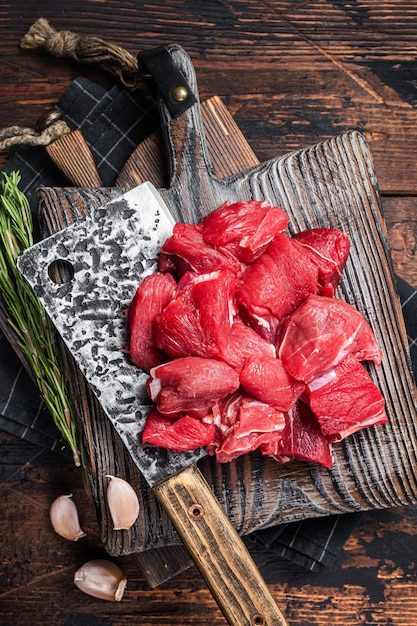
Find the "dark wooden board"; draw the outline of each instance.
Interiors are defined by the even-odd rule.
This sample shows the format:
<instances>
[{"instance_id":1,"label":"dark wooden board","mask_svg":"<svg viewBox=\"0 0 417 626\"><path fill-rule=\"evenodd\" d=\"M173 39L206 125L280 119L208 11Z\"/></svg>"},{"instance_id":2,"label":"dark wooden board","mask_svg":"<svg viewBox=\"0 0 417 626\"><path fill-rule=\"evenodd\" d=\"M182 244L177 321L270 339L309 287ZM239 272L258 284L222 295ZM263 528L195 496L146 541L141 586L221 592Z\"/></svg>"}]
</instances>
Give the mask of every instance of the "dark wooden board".
<instances>
[{"instance_id":1,"label":"dark wooden board","mask_svg":"<svg viewBox=\"0 0 417 626\"><path fill-rule=\"evenodd\" d=\"M383 202L383 206L388 232L388 240L395 273L415 288L417 288L417 256L416 252L417 230L417 225L416 202L414 197L408 196L398 198L385 198Z\"/></svg>"}]
</instances>

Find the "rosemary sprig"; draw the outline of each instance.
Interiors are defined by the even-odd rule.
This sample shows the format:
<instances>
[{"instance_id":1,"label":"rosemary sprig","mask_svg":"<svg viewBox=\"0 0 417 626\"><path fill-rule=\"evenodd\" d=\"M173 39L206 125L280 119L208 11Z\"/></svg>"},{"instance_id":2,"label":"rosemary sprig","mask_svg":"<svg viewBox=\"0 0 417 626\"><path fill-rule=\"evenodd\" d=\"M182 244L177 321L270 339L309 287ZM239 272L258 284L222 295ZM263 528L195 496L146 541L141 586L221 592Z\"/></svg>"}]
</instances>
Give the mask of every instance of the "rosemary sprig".
<instances>
[{"instance_id":1,"label":"rosemary sprig","mask_svg":"<svg viewBox=\"0 0 417 626\"><path fill-rule=\"evenodd\" d=\"M40 394L52 417L71 449L76 466L81 466L81 452L75 422L73 404L61 372L63 371L59 352L57 332L47 315L42 305L16 267L16 259L21 252L33 244L33 228L32 217L27 197L19 190L20 174L16 171L8 175L4 171L1 183L0 206L0 294L8 315L7 322L15 334L17 343L27 363L38 386Z\"/></svg>"}]
</instances>

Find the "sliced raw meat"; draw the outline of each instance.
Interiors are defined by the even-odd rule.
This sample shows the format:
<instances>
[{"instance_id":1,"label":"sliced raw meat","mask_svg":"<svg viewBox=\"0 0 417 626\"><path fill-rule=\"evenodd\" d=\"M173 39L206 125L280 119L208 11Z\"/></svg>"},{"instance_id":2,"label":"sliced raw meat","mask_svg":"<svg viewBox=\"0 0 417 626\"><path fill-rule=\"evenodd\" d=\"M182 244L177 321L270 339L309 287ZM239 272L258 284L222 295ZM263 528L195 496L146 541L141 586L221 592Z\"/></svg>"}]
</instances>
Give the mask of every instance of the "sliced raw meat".
<instances>
[{"instance_id":1,"label":"sliced raw meat","mask_svg":"<svg viewBox=\"0 0 417 626\"><path fill-rule=\"evenodd\" d=\"M243 389L257 399L282 411L289 411L296 401L302 394L305 388L305 384L295 379L289 375L280 359L271 357L257 357L249 359L240 374L240 382Z\"/></svg>"},{"instance_id":2,"label":"sliced raw meat","mask_svg":"<svg viewBox=\"0 0 417 626\"><path fill-rule=\"evenodd\" d=\"M281 439L282 435L280 431L274 431L276 432L258 433L254 432L249 435L239 437L235 437L231 431L223 440L221 446L215 448L216 461L219 463L227 463L236 459L245 454L251 453L259 448L266 442L274 442Z\"/></svg>"},{"instance_id":3,"label":"sliced raw meat","mask_svg":"<svg viewBox=\"0 0 417 626\"><path fill-rule=\"evenodd\" d=\"M311 295L286 319L280 332L278 354L288 372L295 378L308 383L336 365L349 353L353 354L360 360L373 360L378 366L381 362L382 354L372 330L362 314L349 304L339 299L315 295Z\"/></svg>"},{"instance_id":4,"label":"sliced raw meat","mask_svg":"<svg viewBox=\"0 0 417 626\"><path fill-rule=\"evenodd\" d=\"M239 417L239 413L242 402L243 399L249 397L242 392L240 388L232 394L230 394L220 401L213 410L213 416L216 424L223 433L227 432L237 421Z\"/></svg>"},{"instance_id":5,"label":"sliced raw meat","mask_svg":"<svg viewBox=\"0 0 417 626\"><path fill-rule=\"evenodd\" d=\"M254 433L275 433L284 429L285 423L284 413L276 408L254 398L242 396L242 398L240 406L238 420L233 427L233 433L236 438L246 437Z\"/></svg>"},{"instance_id":6,"label":"sliced raw meat","mask_svg":"<svg viewBox=\"0 0 417 626\"><path fill-rule=\"evenodd\" d=\"M155 345L173 358L191 355L196 356L214 357L219 356L226 350L230 334L234 311L234 294L235 276L230 272L219 271L199 276L190 272L184 275L179 284L176 296L165 308L155 322L154 335Z\"/></svg>"},{"instance_id":7,"label":"sliced raw meat","mask_svg":"<svg viewBox=\"0 0 417 626\"><path fill-rule=\"evenodd\" d=\"M201 224L204 240L218 248L227 248L233 252L239 260L245 263L251 263L265 250L276 234L284 231L288 224L288 215L278 207L271 207L268 201L251 201L234 203L230 205L225 204L212 212L202 220Z\"/></svg>"},{"instance_id":8,"label":"sliced raw meat","mask_svg":"<svg viewBox=\"0 0 417 626\"><path fill-rule=\"evenodd\" d=\"M239 272L241 268L241 264L233 254L227 250L221 251L204 241L200 225L176 223L173 230L173 235L165 241L161 248L161 256L159 269L162 270L168 267L171 271L173 267L178 275L182 275L188 268L200 274L205 274L214 271L225 269L229 270L235 273ZM167 256L172 257L167 260Z\"/></svg>"},{"instance_id":9,"label":"sliced raw meat","mask_svg":"<svg viewBox=\"0 0 417 626\"><path fill-rule=\"evenodd\" d=\"M264 313L271 314L280 321L285 316L292 312L301 302L311 294L316 292L318 284L318 267L304 247L300 243L284 234L277 234L265 253L254 263L246 267L240 278L236 294L237 301L246 311L250 318L262 318Z\"/></svg>"},{"instance_id":10,"label":"sliced raw meat","mask_svg":"<svg viewBox=\"0 0 417 626\"><path fill-rule=\"evenodd\" d=\"M363 428L387 422L384 399L381 393L361 363L353 355L349 355L333 369L332 376L323 377L322 385L317 381L312 381L308 395L310 407L317 419L324 434L334 441L338 441Z\"/></svg>"},{"instance_id":11,"label":"sliced raw meat","mask_svg":"<svg viewBox=\"0 0 417 626\"><path fill-rule=\"evenodd\" d=\"M192 271L188 263L179 257L175 255L160 253L158 260L158 270L161 272L168 272L176 275L179 280L186 272Z\"/></svg>"},{"instance_id":12,"label":"sliced raw meat","mask_svg":"<svg viewBox=\"0 0 417 626\"><path fill-rule=\"evenodd\" d=\"M327 228L316 228L297 233L294 238L308 250L319 267L318 279L321 286L322 290L326 290L324 295L334 295L334 291L340 281L341 276L349 255L350 249L350 243L349 239L345 233L339 230Z\"/></svg>"},{"instance_id":13,"label":"sliced raw meat","mask_svg":"<svg viewBox=\"0 0 417 626\"><path fill-rule=\"evenodd\" d=\"M250 327L243 323L240 319L236 318L232 325L228 343L225 350L221 353L221 358L240 372L244 368L247 358L260 357L276 357L276 352L275 345L265 340L256 332Z\"/></svg>"},{"instance_id":14,"label":"sliced raw meat","mask_svg":"<svg viewBox=\"0 0 417 626\"><path fill-rule=\"evenodd\" d=\"M152 411L148 416L142 436L142 442L166 448L175 451L183 452L193 450L197 448L209 445L213 440L215 433L215 428L213 424L206 423L199 419L187 416L174 420L165 417L156 411Z\"/></svg>"},{"instance_id":15,"label":"sliced raw meat","mask_svg":"<svg viewBox=\"0 0 417 626\"><path fill-rule=\"evenodd\" d=\"M267 309L263 307L259 307L252 305L249 311L242 307L239 310L240 318L268 343L276 344L277 332L279 325L278 319Z\"/></svg>"},{"instance_id":16,"label":"sliced raw meat","mask_svg":"<svg viewBox=\"0 0 417 626\"><path fill-rule=\"evenodd\" d=\"M213 418L216 424L224 432L230 431L231 427L235 427L241 436L249 434L253 432L269 432L274 431L283 427L283 412L267 404L256 399L239 388L238 390L225 397L222 401L218 403L213 411Z\"/></svg>"},{"instance_id":17,"label":"sliced raw meat","mask_svg":"<svg viewBox=\"0 0 417 626\"><path fill-rule=\"evenodd\" d=\"M172 298L176 289L176 283L172 276L157 272L146 277L139 286L127 311L127 320L129 331L129 341L127 350L133 363L146 372L149 372L151 368L163 362L168 356L154 345L153 336L154 319L159 314Z\"/></svg>"},{"instance_id":18,"label":"sliced raw meat","mask_svg":"<svg viewBox=\"0 0 417 626\"><path fill-rule=\"evenodd\" d=\"M284 413L245 394L235 394L232 404L227 406L228 412L227 419L223 415L221 419L234 422L223 434L220 445L214 449L217 462L228 462L244 454L255 450L264 443L268 441L275 441L281 438L285 423ZM231 421L230 409L234 412L234 417Z\"/></svg>"},{"instance_id":19,"label":"sliced raw meat","mask_svg":"<svg viewBox=\"0 0 417 626\"><path fill-rule=\"evenodd\" d=\"M151 398L156 404L158 409L162 414L173 417L178 417L186 414L193 417L204 417L215 402L223 398L228 394L234 392L239 386L239 377L237 372L225 362L219 360L199 357L184 357L170 361L152 369L147 384L148 392Z\"/></svg>"},{"instance_id":20,"label":"sliced raw meat","mask_svg":"<svg viewBox=\"0 0 417 626\"><path fill-rule=\"evenodd\" d=\"M332 467L333 463L333 459L330 441L323 433L316 418L309 407L305 403L298 401L290 411L285 416L286 424L281 438L274 442L269 442L262 445L260 449L262 453L273 457L278 461L285 462L290 460L307 461L318 463L328 468Z\"/></svg>"}]
</instances>

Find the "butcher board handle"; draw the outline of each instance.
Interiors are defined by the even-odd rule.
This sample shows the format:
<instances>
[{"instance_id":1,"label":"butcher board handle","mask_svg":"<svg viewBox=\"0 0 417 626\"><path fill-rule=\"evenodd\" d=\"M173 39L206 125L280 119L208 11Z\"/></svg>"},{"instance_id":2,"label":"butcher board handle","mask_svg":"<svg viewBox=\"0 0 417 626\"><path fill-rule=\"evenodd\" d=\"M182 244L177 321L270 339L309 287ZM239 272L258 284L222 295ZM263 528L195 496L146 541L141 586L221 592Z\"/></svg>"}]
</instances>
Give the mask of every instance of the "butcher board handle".
<instances>
[{"instance_id":1,"label":"butcher board handle","mask_svg":"<svg viewBox=\"0 0 417 626\"><path fill-rule=\"evenodd\" d=\"M159 93L158 104L168 170L168 185L170 200L169 206L173 205L181 208L181 221L190 222L199 221L208 211L217 208L223 201L222 192L222 186L217 178L213 164L208 150L198 93L197 79L191 59L181 46L172 44L166 47L179 73L184 76L184 80L193 97L194 103L186 108L182 114L177 116L172 115L162 93Z\"/></svg>"},{"instance_id":2,"label":"butcher board handle","mask_svg":"<svg viewBox=\"0 0 417 626\"><path fill-rule=\"evenodd\" d=\"M241 539L220 505L197 466L191 466L179 473L172 476L154 487L155 493L167 512L228 622L232 626L289 626L273 599L267 586Z\"/></svg>"}]
</instances>

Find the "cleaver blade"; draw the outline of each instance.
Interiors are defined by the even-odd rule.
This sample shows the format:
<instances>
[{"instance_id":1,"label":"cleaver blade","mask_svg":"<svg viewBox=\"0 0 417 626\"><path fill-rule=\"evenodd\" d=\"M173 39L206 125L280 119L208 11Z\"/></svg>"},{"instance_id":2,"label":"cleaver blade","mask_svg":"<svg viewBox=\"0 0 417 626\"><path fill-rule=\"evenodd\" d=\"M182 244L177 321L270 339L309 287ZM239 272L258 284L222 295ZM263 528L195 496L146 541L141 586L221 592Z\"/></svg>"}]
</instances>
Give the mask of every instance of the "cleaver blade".
<instances>
[{"instance_id":1,"label":"cleaver blade","mask_svg":"<svg viewBox=\"0 0 417 626\"><path fill-rule=\"evenodd\" d=\"M127 345L128 333L125 313L140 282L156 269L160 246L173 231L174 219L156 189L149 183L144 183L94 211L90 216L43 240L24 252L18 259L17 266L43 305L134 461L162 503L231 626L286 626L286 622L242 541L195 464L206 454L204 448L182 453L175 453L158 447L141 445L141 436L148 413L154 407L146 391L147 374L132 364L124 351Z\"/></svg>"}]
</instances>

